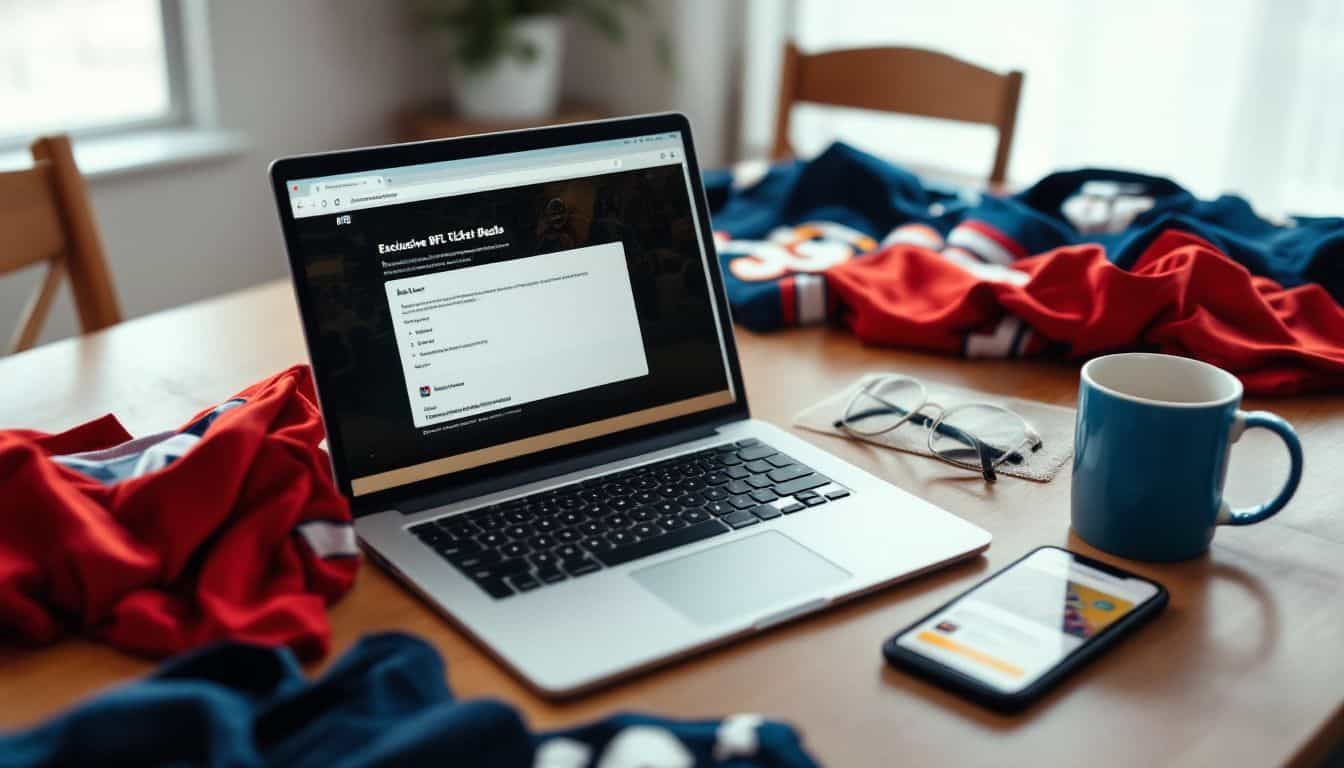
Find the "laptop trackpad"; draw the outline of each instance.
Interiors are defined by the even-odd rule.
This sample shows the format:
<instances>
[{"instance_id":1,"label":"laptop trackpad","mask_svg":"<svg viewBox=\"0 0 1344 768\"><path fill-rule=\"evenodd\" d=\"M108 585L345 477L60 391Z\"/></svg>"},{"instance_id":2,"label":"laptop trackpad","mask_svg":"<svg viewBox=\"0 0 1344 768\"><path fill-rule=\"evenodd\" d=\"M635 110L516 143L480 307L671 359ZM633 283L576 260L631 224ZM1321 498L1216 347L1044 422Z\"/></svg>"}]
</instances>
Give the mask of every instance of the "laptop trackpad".
<instances>
[{"instance_id":1,"label":"laptop trackpad","mask_svg":"<svg viewBox=\"0 0 1344 768\"><path fill-rule=\"evenodd\" d=\"M766 531L754 536L718 546L677 559L632 572L631 576L644 587L696 623L715 624L729 619L744 617L755 618L767 608L790 608L782 603L795 595L799 597L847 579L851 574L778 531Z\"/></svg>"}]
</instances>

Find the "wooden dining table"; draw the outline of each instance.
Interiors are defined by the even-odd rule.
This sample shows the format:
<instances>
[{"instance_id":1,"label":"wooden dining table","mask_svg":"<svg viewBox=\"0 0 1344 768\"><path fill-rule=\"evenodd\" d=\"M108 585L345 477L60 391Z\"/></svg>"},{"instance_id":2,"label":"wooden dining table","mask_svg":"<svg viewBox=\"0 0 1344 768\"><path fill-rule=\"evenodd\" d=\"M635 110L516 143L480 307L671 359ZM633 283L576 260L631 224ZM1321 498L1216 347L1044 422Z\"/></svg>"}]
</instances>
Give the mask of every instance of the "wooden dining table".
<instances>
[{"instance_id":1,"label":"wooden dining table","mask_svg":"<svg viewBox=\"0 0 1344 768\"><path fill-rule=\"evenodd\" d=\"M1296 425L1307 457L1300 490L1284 512L1259 526L1220 529L1207 556L1174 564L1131 563L1098 552L1071 533L1068 469L1050 483L1003 477L997 485L927 458L804 431L796 434L991 531L995 540L984 555L569 701L549 701L535 695L477 645L372 562L365 563L351 592L331 608L332 655L310 669L314 674L363 635L383 631L411 632L436 646L447 662L448 681L458 697L495 697L516 706L534 729L551 729L630 709L689 719L750 711L795 724L817 759L832 766L957 765L1314 765L1344 736L1344 397L1334 395L1248 400L1248 407L1272 409ZM1166 584L1172 599L1165 613L1067 681L1035 706L1015 717L992 713L885 665L878 649L889 635L1036 546L1056 544L1121 565ZM111 412L136 435L170 428L262 377L307 358L289 284L278 282L123 323L111 329L0 359L0 426L56 431ZM809 328L763 335L737 330L752 415L790 429L794 414L872 370L900 371L931 381L1070 406L1077 394L1078 366L1060 361L966 360L865 346L838 328ZM154 663L74 635L40 649L0 643L0 729L21 728L152 669ZM1241 504L1269 497L1288 465L1281 443L1250 432L1233 450L1228 496Z\"/></svg>"}]
</instances>

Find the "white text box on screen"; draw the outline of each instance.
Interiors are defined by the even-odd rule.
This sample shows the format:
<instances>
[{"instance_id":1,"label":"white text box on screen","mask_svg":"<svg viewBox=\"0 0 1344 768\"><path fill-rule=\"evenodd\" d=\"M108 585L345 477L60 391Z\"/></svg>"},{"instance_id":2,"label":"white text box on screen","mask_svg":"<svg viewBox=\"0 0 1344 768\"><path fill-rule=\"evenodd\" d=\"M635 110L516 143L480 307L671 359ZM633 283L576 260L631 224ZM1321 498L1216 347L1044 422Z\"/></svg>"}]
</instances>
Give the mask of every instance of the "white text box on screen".
<instances>
[{"instance_id":1,"label":"white text box on screen","mask_svg":"<svg viewBox=\"0 0 1344 768\"><path fill-rule=\"evenodd\" d=\"M424 428L585 389L643 376L649 373L623 245L611 243L390 281L385 285L415 426Z\"/></svg>"}]
</instances>

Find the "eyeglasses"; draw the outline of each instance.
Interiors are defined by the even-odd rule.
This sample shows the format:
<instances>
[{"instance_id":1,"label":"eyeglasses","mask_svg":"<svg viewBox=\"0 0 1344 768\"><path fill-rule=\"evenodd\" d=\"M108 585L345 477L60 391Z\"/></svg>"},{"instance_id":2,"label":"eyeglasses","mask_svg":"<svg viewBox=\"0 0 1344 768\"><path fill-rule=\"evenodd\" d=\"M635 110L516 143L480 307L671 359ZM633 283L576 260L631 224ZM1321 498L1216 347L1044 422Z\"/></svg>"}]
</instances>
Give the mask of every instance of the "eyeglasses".
<instances>
[{"instance_id":1,"label":"eyeglasses","mask_svg":"<svg viewBox=\"0 0 1344 768\"><path fill-rule=\"evenodd\" d=\"M904 375L888 375L875 378L863 385L850 399L841 418L833 423L836 428L861 439L870 439L912 422L928 429L928 450L936 457L950 464L981 473L986 481L992 483L997 479L995 468L1003 464L1021 464L1024 460L1023 450L1038 451L1042 446L1042 438L1023 417L1003 407L988 403L967 403L948 408L929 402L926 389L920 381ZM924 411L935 411L935 418Z\"/></svg>"}]
</instances>

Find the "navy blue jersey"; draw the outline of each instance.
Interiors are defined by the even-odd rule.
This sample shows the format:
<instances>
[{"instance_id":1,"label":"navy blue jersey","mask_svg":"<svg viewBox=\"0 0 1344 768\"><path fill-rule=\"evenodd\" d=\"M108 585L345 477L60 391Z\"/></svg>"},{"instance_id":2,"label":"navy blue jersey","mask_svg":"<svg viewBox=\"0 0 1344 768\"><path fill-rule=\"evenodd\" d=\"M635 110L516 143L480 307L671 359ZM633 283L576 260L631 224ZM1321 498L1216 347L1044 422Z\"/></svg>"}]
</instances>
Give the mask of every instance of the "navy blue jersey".
<instances>
[{"instance_id":1,"label":"navy blue jersey","mask_svg":"<svg viewBox=\"0 0 1344 768\"><path fill-rule=\"evenodd\" d=\"M436 651L425 642L404 634L367 636L334 663L324 675L310 683L289 651L239 644L218 645L175 659L141 682L106 692L29 731L0 735L0 768L65 765L292 767L453 766L457 768L532 768L538 766L629 768L648 766L731 766L735 768L815 768L792 728L750 714L710 721L674 721L634 714L617 715L596 723L550 733L532 733L515 710L496 700L456 701L445 684L445 669Z\"/></svg>"},{"instance_id":2,"label":"navy blue jersey","mask_svg":"<svg viewBox=\"0 0 1344 768\"><path fill-rule=\"evenodd\" d=\"M1116 170L1086 169L1053 173L1014 196L997 196L929 184L903 169L838 142L813 159L777 164L757 182L737 189L729 173L713 172L705 176L716 240L735 320L754 330L819 323L833 317L836 301L824 278L829 268L896 241L936 249L958 261L1005 265L1064 246L1100 243L1110 260L1128 269L1162 232L1175 228L1198 235L1257 275L1268 276L1288 288L1314 281L1323 285L1337 301L1344 300L1344 218L1300 218L1274 223L1256 214L1245 199L1229 195L1203 201L1169 179Z\"/></svg>"}]
</instances>

